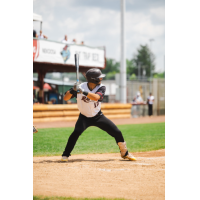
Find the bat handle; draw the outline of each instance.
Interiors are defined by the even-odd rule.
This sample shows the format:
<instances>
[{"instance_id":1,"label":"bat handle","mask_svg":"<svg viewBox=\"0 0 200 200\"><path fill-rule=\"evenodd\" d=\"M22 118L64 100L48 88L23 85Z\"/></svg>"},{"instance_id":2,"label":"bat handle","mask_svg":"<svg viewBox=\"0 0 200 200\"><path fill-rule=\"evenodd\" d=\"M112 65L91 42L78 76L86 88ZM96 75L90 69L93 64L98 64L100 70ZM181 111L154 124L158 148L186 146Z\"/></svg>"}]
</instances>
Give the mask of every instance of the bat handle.
<instances>
[{"instance_id":1,"label":"bat handle","mask_svg":"<svg viewBox=\"0 0 200 200\"><path fill-rule=\"evenodd\" d=\"M79 83L79 79L77 79L77 85ZM81 92L79 91L81 90L77 90L77 93Z\"/></svg>"}]
</instances>

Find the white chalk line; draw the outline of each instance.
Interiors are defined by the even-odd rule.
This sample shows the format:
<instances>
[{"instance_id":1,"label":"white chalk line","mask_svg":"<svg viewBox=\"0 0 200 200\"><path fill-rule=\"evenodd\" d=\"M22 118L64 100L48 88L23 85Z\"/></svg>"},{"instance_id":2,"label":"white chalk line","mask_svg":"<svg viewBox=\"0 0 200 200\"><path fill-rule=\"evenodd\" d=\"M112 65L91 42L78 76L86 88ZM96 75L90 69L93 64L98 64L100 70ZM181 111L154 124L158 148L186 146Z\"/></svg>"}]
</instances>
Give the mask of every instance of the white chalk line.
<instances>
[{"instance_id":1,"label":"white chalk line","mask_svg":"<svg viewBox=\"0 0 200 200\"><path fill-rule=\"evenodd\" d=\"M151 165L153 164L143 163L131 163L131 165Z\"/></svg>"},{"instance_id":2,"label":"white chalk line","mask_svg":"<svg viewBox=\"0 0 200 200\"><path fill-rule=\"evenodd\" d=\"M127 171L125 170L129 171L133 171L136 170L134 171L141 170L147 170L147 169L104 169L98 168L98 170L103 171L109 172L114 171ZM148 170L161 171L166 169L149 169Z\"/></svg>"},{"instance_id":3,"label":"white chalk line","mask_svg":"<svg viewBox=\"0 0 200 200\"><path fill-rule=\"evenodd\" d=\"M127 168L123 169L125 168L119 169L112 169L98 168L91 168L89 169L103 171L107 172L116 171L128 171L133 170L131 171L136 170L136 171L139 170L152 170L157 171L166 170L164 169L147 169L149 168L141 169L125 169ZM84 168L90 168L87 166L81 167L77 166L75 167L67 167L65 168L76 169L84 169L82 168L86 169ZM150 165L148 164L143 164L145 165ZM140 163L141 164L142 166L142 163Z\"/></svg>"},{"instance_id":4,"label":"white chalk line","mask_svg":"<svg viewBox=\"0 0 200 200\"><path fill-rule=\"evenodd\" d=\"M162 159L166 157L164 156L162 157L155 157L145 158L148 159Z\"/></svg>"}]
</instances>

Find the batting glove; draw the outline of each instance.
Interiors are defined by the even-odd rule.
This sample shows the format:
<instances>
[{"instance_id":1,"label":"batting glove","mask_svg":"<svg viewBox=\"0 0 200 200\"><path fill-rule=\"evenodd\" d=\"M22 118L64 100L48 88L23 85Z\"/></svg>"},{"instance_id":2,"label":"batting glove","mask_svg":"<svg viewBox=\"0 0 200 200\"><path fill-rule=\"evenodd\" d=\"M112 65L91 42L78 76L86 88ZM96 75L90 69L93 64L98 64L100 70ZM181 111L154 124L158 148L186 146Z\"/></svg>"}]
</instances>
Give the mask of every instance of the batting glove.
<instances>
[{"instance_id":1,"label":"batting glove","mask_svg":"<svg viewBox=\"0 0 200 200\"><path fill-rule=\"evenodd\" d=\"M75 83L73 89L75 91L79 91L79 93L83 93L84 91L84 90L80 85L80 84Z\"/></svg>"},{"instance_id":2,"label":"batting glove","mask_svg":"<svg viewBox=\"0 0 200 200\"><path fill-rule=\"evenodd\" d=\"M73 88L74 91L77 91L77 86L80 85L76 82L75 81Z\"/></svg>"},{"instance_id":3,"label":"batting glove","mask_svg":"<svg viewBox=\"0 0 200 200\"><path fill-rule=\"evenodd\" d=\"M79 91L79 93L83 93L84 91L84 90L79 84L77 87L77 91Z\"/></svg>"}]
</instances>

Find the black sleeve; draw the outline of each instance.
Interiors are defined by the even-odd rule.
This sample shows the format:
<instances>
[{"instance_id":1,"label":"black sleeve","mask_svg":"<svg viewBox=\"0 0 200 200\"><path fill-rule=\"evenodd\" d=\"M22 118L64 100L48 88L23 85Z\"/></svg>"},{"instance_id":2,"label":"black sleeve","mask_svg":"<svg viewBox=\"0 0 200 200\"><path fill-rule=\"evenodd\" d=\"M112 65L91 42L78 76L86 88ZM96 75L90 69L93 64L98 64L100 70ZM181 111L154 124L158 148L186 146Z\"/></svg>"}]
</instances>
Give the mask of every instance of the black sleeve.
<instances>
[{"instance_id":1,"label":"black sleeve","mask_svg":"<svg viewBox=\"0 0 200 200\"><path fill-rule=\"evenodd\" d=\"M101 97L99 98L101 99L97 100L101 102L102 101L105 94L106 88L107 87L103 86L99 88L96 93L97 94Z\"/></svg>"},{"instance_id":2,"label":"black sleeve","mask_svg":"<svg viewBox=\"0 0 200 200\"><path fill-rule=\"evenodd\" d=\"M72 95L73 96L69 99L75 98L73 97L77 98L77 92L73 90L73 88L72 88L69 90L67 91L71 91L70 92ZM66 95L66 92L65 93Z\"/></svg>"}]
</instances>

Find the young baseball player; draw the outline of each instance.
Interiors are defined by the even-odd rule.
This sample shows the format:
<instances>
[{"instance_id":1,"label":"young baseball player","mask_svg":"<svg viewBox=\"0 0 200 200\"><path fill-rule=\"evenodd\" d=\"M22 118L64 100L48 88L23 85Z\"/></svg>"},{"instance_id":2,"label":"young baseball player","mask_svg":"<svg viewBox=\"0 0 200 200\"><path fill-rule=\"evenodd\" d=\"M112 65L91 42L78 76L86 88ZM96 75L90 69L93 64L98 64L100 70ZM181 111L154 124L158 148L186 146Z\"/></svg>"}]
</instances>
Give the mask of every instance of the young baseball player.
<instances>
[{"instance_id":1,"label":"young baseball player","mask_svg":"<svg viewBox=\"0 0 200 200\"><path fill-rule=\"evenodd\" d=\"M101 102L103 99L106 89L106 88L101 82L104 76L99 69L91 69L86 72L86 78L88 82L86 82L79 84L75 84L73 88L66 92L64 99L66 101L76 96L78 108L80 112L80 114L75 126L75 128L73 132L70 136L64 151L62 155L61 161L68 161L68 158L74 147L80 135L90 126L95 126L107 132L111 136L115 138L116 142L119 147L121 154L121 158L128 159L133 161L137 159L133 155L128 152L123 136L121 132L113 122L104 116L104 115L101 111ZM77 93L77 90L81 92Z\"/></svg>"}]
</instances>

